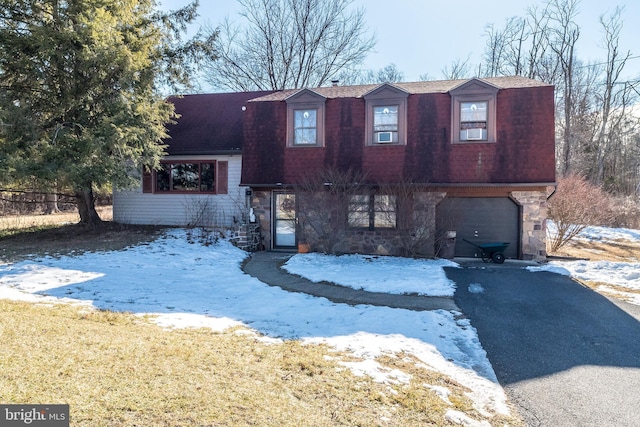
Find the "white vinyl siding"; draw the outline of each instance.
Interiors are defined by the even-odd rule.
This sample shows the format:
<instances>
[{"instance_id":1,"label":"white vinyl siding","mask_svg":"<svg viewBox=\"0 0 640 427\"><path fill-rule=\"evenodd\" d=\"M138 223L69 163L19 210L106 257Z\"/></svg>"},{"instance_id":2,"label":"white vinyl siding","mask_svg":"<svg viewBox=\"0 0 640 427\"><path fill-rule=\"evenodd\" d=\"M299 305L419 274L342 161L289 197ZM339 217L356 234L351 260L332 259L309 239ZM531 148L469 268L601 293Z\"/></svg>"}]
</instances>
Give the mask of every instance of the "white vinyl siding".
<instances>
[{"instance_id":1,"label":"white vinyl siding","mask_svg":"<svg viewBox=\"0 0 640 427\"><path fill-rule=\"evenodd\" d=\"M114 191L113 200L113 218L115 222L130 224L185 226L193 222L195 218L202 210L206 210L207 219L215 225L228 227L233 225L235 218L240 221L245 205L245 189L239 187L241 171L241 156L189 156L188 160L207 160L228 161L228 194L193 194L143 193L141 185L138 189L123 191ZM187 160L185 156L170 156L164 160Z\"/></svg>"}]
</instances>

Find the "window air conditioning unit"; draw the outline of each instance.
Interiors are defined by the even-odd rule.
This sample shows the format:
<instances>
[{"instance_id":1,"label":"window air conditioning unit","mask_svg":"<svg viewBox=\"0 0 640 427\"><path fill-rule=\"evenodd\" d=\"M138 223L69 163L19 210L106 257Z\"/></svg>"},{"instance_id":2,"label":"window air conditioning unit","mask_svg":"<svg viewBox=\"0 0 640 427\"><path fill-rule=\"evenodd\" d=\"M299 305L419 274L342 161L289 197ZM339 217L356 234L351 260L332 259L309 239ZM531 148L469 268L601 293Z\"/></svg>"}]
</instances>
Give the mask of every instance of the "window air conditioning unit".
<instances>
[{"instance_id":1,"label":"window air conditioning unit","mask_svg":"<svg viewBox=\"0 0 640 427\"><path fill-rule=\"evenodd\" d=\"M393 141L393 133L391 132L378 132L377 135L377 143L392 143Z\"/></svg>"},{"instance_id":2,"label":"window air conditioning unit","mask_svg":"<svg viewBox=\"0 0 640 427\"><path fill-rule=\"evenodd\" d=\"M467 140L482 140L483 138L483 129L481 128L471 128L473 129L468 129L466 130L467 134Z\"/></svg>"}]
</instances>

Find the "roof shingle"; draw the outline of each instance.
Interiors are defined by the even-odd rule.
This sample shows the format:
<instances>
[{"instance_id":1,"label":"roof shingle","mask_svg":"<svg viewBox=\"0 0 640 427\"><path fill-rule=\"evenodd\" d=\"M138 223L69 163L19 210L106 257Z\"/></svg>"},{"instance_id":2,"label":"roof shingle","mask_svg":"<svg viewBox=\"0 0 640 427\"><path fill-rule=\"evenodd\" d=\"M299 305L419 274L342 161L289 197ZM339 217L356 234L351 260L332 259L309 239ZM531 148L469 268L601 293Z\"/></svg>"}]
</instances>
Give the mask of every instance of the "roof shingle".
<instances>
[{"instance_id":1,"label":"roof shingle","mask_svg":"<svg viewBox=\"0 0 640 427\"><path fill-rule=\"evenodd\" d=\"M457 80L441 80L414 82L391 83L395 86L402 89L411 94L432 93L444 93L472 79L461 79ZM309 89L327 98L335 98L360 97L380 86L380 84L368 84L366 85L342 86L332 86L326 87L311 88ZM505 77L492 77L479 79L497 87L501 89L544 86L550 86L549 84L539 81L519 76L509 76ZM288 89L252 99L250 102L272 101L282 101L299 91L301 89Z\"/></svg>"},{"instance_id":2,"label":"roof shingle","mask_svg":"<svg viewBox=\"0 0 640 427\"><path fill-rule=\"evenodd\" d=\"M168 154L175 155L218 154L226 154L241 151L243 140L242 107L248 100L269 94L269 90L252 92L186 95L181 97L171 97L167 99L174 104L176 113L180 115L175 124L166 126L170 137L168 141Z\"/></svg>"}]
</instances>

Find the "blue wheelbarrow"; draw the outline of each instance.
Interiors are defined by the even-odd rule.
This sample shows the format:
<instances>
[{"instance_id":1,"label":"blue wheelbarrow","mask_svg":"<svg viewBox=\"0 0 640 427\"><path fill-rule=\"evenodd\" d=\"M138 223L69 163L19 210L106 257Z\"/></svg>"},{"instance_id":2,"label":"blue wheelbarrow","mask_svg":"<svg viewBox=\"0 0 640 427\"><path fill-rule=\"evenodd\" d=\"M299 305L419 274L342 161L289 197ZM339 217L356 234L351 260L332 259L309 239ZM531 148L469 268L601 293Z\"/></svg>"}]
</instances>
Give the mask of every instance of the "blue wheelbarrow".
<instances>
[{"instance_id":1,"label":"blue wheelbarrow","mask_svg":"<svg viewBox=\"0 0 640 427\"><path fill-rule=\"evenodd\" d=\"M480 250L481 257L483 262L487 262L492 261L497 264L504 263L505 257L503 253L509 245L509 242L497 242L475 243L463 238L464 241Z\"/></svg>"}]
</instances>

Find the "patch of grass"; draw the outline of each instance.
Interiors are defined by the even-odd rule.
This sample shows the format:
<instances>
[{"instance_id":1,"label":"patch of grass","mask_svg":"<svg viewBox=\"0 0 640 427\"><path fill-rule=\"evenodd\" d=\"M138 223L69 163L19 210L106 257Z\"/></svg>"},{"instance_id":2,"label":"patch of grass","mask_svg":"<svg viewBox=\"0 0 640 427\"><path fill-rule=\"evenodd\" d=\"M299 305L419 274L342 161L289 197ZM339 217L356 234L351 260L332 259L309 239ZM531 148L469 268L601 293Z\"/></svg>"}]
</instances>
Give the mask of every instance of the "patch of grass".
<instances>
[{"instance_id":1,"label":"patch of grass","mask_svg":"<svg viewBox=\"0 0 640 427\"><path fill-rule=\"evenodd\" d=\"M446 411L451 409L464 413L477 421L485 418L474 408L473 403L466 395L470 390L445 376L424 366L415 356L408 354L398 354L393 356L387 356L376 359L380 364L391 369L396 369L411 375L412 379L409 384L399 384L393 386L394 392L388 397L394 403L408 409L414 410L420 413L428 412L434 415L433 421L437 426ZM518 418L500 415L496 415L490 419L491 425L502 426L512 426L525 427L524 422ZM449 390L450 394L447 398L450 404L436 394L429 386L443 387ZM516 414L517 410L512 408L511 413Z\"/></svg>"},{"instance_id":2,"label":"patch of grass","mask_svg":"<svg viewBox=\"0 0 640 427\"><path fill-rule=\"evenodd\" d=\"M97 227L89 227L74 223L60 223L53 221L20 228L0 228L0 262L13 262L34 257L67 255L95 251L119 250L134 245L150 241L157 237L164 228L155 226L129 225L114 223L110 221L105 221ZM59 214L39 217L55 217L60 218Z\"/></svg>"},{"instance_id":3,"label":"patch of grass","mask_svg":"<svg viewBox=\"0 0 640 427\"><path fill-rule=\"evenodd\" d=\"M165 330L131 314L102 311L89 311L85 308L62 304L48 306L0 300L0 339L3 345L0 354L0 400L4 403L69 403L71 410L71 426L193 426L286 426L409 426L450 425L442 418L447 405L422 384L449 381L420 367L412 360L389 357L379 360L390 367L409 371L414 378L410 384L390 386L376 383L367 377L356 377L338 363L349 356L320 345L304 345L297 341L272 344L262 342L254 336L235 332L215 333L205 329ZM455 408L464 411L479 420L485 419L475 412L460 386L447 382L452 391ZM520 425L516 419L494 418L501 425Z\"/></svg>"},{"instance_id":4,"label":"patch of grass","mask_svg":"<svg viewBox=\"0 0 640 427\"><path fill-rule=\"evenodd\" d=\"M551 255L575 258L581 258L588 259L592 261L635 262L640 261L640 242L624 240L605 242L578 239L574 239L554 253L549 254Z\"/></svg>"},{"instance_id":5,"label":"patch of grass","mask_svg":"<svg viewBox=\"0 0 640 427\"><path fill-rule=\"evenodd\" d=\"M574 239L555 253L551 254L557 256L580 259L586 259L590 261L599 261L622 262L631 263L640 262L640 242L626 240L622 240L602 242L582 239ZM631 302L635 301L638 295L640 295L640 290L637 290L602 282L581 280L584 285L605 296Z\"/></svg>"},{"instance_id":6,"label":"patch of grass","mask_svg":"<svg viewBox=\"0 0 640 427\"><path fill-rule=\"evenodd\" d=\"M594 281L581 281L584 285L592 289L605 296L612 297L626 301L631 302L635 301L640 294L640 290L616 285L614 284L600 282Z\"/></svg>"},{"instance_id":7,"label":"patch of grass","mask_svg":"<svg viewBox=\"0 0 640 427\"><path fill-rule=\"evenodd\" d=\"M20 233L26 231L34 232L35 231L56 228L62 225L77 224L80 219L76 210L69 212L62 212L46 215L42 214L38 215L33 214L29 215L22 215L0 216L0 238ZM112 206L101 206L96 208L100 218L104 221L111 221L113 216L112 211Z\"/></svg>"}]
</instances>

